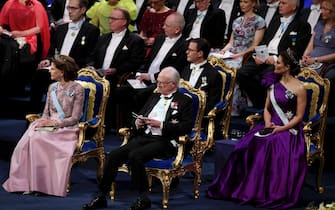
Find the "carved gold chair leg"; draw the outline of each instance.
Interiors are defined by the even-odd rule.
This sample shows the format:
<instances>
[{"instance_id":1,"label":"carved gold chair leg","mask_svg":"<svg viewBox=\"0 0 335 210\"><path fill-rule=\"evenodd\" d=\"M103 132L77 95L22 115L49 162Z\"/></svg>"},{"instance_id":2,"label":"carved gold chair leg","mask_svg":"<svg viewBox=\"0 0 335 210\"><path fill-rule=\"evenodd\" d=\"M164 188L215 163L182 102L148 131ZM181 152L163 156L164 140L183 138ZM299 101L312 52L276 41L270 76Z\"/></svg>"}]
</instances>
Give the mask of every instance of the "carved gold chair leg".
<instances>
[{"instance_id":1,"label":"carved gold chair leg","mask_svg":"<svg viewBox=\"0 0 335 210\"><path fill-rule=\"evenodd\" d=\"M116 184L114 181L111 186L110 197L110 199L114 201L115 199L116 185Z\"/></svg>"},{"instance_id":2,"label":"carved gold chair leg","mask_svg":"<svg viewBox=\"0 0 335 210\"><path fill-rule=\"evenodd\" d=\"M320 163L317 176L317 192L321 194L322 193L324 192L324 187L322 185L322 180L321 182L323 172L324 164L324 156L322 155L320 156L319 165Z\"/></svg>"},{"instance_id":3,"label":"carved gold chair leg","mask_svg":"<svg viewBox=\"0 0 335 210\"><path fill-rule=\"evenodd\" d=\"M98 162L97 173L97 178L100 183L101 180L103 175L104 163L105 157L104 152L102 152L99 154L100 158L98 158Z\"/></svg>"},{"instance_id":4,"label":"carved gold chair leg","mask_svg":"<svg viewBox=\"0 0 335 210\"><path fill-rule=\"evenodd\" d=\"M148 177L148 181L149 189L150 193L152 190L152 186L153 180L152 182L153 178L153 177L149 175L146 177Z\"/></svg>"},{"instance_id":5,"label":"carved gold chair leg","mask_svg":"<svg viewBox=\"0 0 335 210\"><path fill-rule=\"evenodd\" d=\"M160 179L160 180L162 184L163 197L162 201L162 205L163 209L167 209L168 208L168 204L169 194L170 186L172 178L170 177L166 177L162 179Z\"/></svg>"}]
</instances>

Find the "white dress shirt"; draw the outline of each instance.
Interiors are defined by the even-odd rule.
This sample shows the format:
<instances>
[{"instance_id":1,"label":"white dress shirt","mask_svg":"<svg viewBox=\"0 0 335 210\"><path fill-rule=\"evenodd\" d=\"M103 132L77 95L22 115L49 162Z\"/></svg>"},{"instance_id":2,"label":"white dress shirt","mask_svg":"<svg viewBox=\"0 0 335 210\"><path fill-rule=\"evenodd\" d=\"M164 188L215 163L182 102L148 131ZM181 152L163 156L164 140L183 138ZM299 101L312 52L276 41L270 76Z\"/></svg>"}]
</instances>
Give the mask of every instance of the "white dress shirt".
<instances>
[{"instance_id":1,"label":"white dress shirt","mask_svg":"<svg viewBox=\"0 0 335 210\"><path fill-rule=\"evenodd\" d=\"M154 74L160 71L160 66L162 62L170 50L177 41L181 36L180 34L178 37L172 38L166 37L164 42L161 47L156 56L149 67L148 72L150 74L151 82L154 83L155 83L155 79Z\"/></svg>"},{"instance_id":2,"label":"white dress shirt","mask_svg":"<svg viewBox=\"0 0 335 210\"><path fill-rule=\"evenodd\" d=\"M199 78L201 73L202 73L203 69L201 66L205 64L207 62L206 60L201 63L197 64L191 63L190 65L191 73L190 77L189 82L194 88Z\"/></svg>"},{"instance_id":3,"label":"white dress shirt","mask_svg":"<svg viewBox=\"0 0 335 210\"><path fill-rule=\"evenodd\" d=\"M180 0L180 1L177 8L177 12L181 13L179 14L184 14L186 7L188 3L188 0Z\"/></svg>"},{"instance_id":4,"label":"white dress shirt","mask_svg":"<svg viewBox=\"0 0 335 210\"><path fill-rule=\"evenodd\" d=\"M294 15L291 16L286 18L285 17L281 17L281 24L272 40L269 42L268 49L269 54L273 54L278 55L278 46L282 37L282 36L285 32L289 24L290 24L294 17Z\"/></svg>"},{"instance_id":5,"label":"white dress shirt","mask_svg":"<svg viewBox=\"0 0 335 210\"><path fill-rule=\"evenodd\" d=\"M158 121L163 122L164 121L166 117L167 111L171 103L172 99L172 94L171 94L167 96L162 95L161 94L160 99L158 102L153 108L151 112L149 113L148 118L154 119ZM148 127L145 132L148 134L151 132L152 135L156 135L161 136L162 134L162 129L159 127L154 127L148 126ZM168 99L164 98L167 97Z\"/></svg>"},{"instance_id":6,"label":"white dress shirt","mask_svg":"<svg viewBox=\"0 0 335 210\"><path fill-rule=\"evenodd\" d=\"M112 39L111 39L106 51L106 53L104 59L103 65L102 67L104 70L109 68L111 64L112 60L114 56L115 51L119 45L125 34L127 30L125 29L124 31L117 33L113 33L112 35Z\"/></svg>"},{"instance_id":7,"label":"white dress shirt","mask_svg":"<svg viewBox=\"0 0 335 210\"><path fill-rule=\"evenodd\" d=\"M220 9L224 10L225 13L226 21L227 26L225 31L225 35L227 35L228 31L228 27L231 15L232 9L233 9L234 1L235 0L222 0L219 6Z\"/></svg>"},{"instance_id":8,"label":"white dress shirt","mask_svg":"<svg viewBox=\"0 0 335 210\"><path fill-rule=\"evenodd\" d=\"M198 9L197 14L197 16L193 24L193 26L189 36L189 38L200 38L200 31L203 20L207 13L207 10L203 11L199 11Z\"/></svg>"},{"instance_id":9,"label":"white dress shirt","mask_svg":"<svg viewBox=\"0 0 335 210\"><path fill-rule=\"evenodd\" d=\"M310 13L307 21L311 26L312 31L313 31L315 26L319 19L320 15L320 4L314 5L316 4L312 4L310 8L311 10L311 12Z\"/></svg>"},{"instance_id":10,"label":"white dress shirt","mask_svg":"<svg viewBox=\"0 0 335 210\"><path fill-rule=\"evenodd\" d=\"M266 23L266 27L268 27L275 13L276 12L279 5L279 1L273 3L269 3L267 4L268 8L265 18Z\"/></svg>"},{"instance_id":11,"label":"white dress shirt","mask_svg":"<svg viewBox=\"0 0 335 210\"><path fill-rule=\"evenodd\" d=\"M86 19L83 19L75 23L71 22L68 25L68 30L65 36L60 52L60 54L65 55L69 55L70 52L72 48L74 42L79 32L82 25L85 20Z\"/></svg>"}]
</instances>

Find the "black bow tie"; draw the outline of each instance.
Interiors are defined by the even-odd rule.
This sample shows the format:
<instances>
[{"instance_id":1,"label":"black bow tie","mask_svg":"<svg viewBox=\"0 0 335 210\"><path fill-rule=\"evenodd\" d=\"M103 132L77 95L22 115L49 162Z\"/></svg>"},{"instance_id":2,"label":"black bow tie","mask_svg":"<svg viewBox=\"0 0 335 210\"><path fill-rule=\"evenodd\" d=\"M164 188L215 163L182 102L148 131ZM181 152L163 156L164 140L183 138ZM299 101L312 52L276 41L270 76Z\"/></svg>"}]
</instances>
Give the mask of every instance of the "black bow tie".
<instances>
[{"instance_id":1,"label":"black bow tie","mask_svg":"<svg viewBox=\"0 0 335 210\"><path fill-rule=\"evenodd\" d=\"M168 96L161 95L161 98L164 98L166 100L170 100L173 96L174 95Z\"/></svg>"}]
</instances>

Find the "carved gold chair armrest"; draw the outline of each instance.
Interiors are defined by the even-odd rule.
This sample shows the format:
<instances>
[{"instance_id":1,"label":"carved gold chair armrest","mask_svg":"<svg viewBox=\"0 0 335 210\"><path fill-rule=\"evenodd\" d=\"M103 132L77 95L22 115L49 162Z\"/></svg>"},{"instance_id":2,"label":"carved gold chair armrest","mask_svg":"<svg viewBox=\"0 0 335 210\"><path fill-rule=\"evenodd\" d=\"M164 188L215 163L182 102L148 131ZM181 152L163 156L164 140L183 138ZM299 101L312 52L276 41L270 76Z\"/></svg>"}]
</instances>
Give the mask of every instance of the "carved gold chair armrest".
<instances>
[{"instance_id":1,"label":"carved gold chair armrest","mask_svg":"<svg viewBox=\"0 0 335 210\"><path fill-rule=\"evenodd\" d=\"M249 125L250 129L254 127L256 123L262 119L263 118L263 114L259 112L258 113L251 115L249 115L246 119L246 123Z\"/></svg>"},{"instance_id":2,"label":"carved gold chair armrest","mask_svg":"<svg viewBox=\"0 0 335 210\"><path fill-rule=\"evenodd\" d=\"M121 128L119 129L119 133L120 137L124 140L123 141L121 145L122 146L128 143L131 133L131 129L129 128Z\"/></svg>"},{"instance_id":3,"label":"carved gold chair armrest","mask_svg":"<svg viewBox=\"0 0 335 210\"><path fill-rule=\"evenodd\" d=\"M101 118L98 116L89 121L81 122L78 125L79 129L78 142L77 140L76 152L80 152L82 149L83 145L85 142L87 138L86 137L86 133L87 129L91 128L94 129L99 127L100 125L101 127ZM97 140L93 138L95 141L98 147L101 146L103 146L101 141L97 141Z\"/></svg>"},{"instance_id":4,"label":"carved gold chair armrest","mask_svg":"<svg viewBox=\"0 0 335 210\"><path fill-rule=\"evenodd\" d=\"M173 163L174 168L178 168L182 165L182 161L184 157L185 145L187 141L187 136L180 136L179 138L177 154L175 159Z\"/></svg>"},{"instance_id":5,"label":"carved gold chair armrest","mask_svg":"<svg viewBox=\"0 0 335 210\"><path fill-rule=\"evenodd\" d=\"M30 123L36 120L37 119L38 119L42 116L39 114L27 114L25 117L28 122Z\"/></svg>"}]
</instances>

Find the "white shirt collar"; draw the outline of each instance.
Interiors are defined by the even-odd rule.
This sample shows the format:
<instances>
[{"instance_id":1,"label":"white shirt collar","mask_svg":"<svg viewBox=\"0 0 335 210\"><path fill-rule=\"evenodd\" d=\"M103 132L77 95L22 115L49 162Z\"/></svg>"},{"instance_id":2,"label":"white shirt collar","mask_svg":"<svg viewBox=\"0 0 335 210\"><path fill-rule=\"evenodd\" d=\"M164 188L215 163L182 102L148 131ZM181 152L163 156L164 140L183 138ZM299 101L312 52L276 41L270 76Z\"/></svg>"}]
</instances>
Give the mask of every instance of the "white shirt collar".
<instances>
[{"instance_id":1,"label":"white shirt collar","mask_svg":"<svg viewBox=\"0 0 335 210\"><path fill-rule=\"evenodd\" d=\"M202 62L197 64L191 63L190 65L190 69L193 70L194 69L195 70L199 70L201 67L202 66L208 61L206 60Z\"/></svg>"},{"instance_id":2,"label":"white shirt collar","mask_svg":"<svg viewBox=\"0 0 335 210\"><path fill-rule=\"evenodd\" d=\"M81 27L85 20L85 18L82 19L76 22L70 22L68 25L68 29L75 30L80 30Z\"/></svg>"},{"instance_id":3,"label":"white shirt collar","mask_svg":"<svg viewBox=\"0 0 335 210\"><path fill-rule=\"evenodd\" d=\"M311 10L315 10L319 11L320 9L320 4L312 4L310 7Z\"/></svg>"},{"instance_id":4,"label":"white shirt collar","mask_svg":"<svg viewBox=\"0 0 335 210\"><path fill-rule=\"evenodd\" d=\"M119 37L123 37L125 34L127 30L128 29L124 29L124 30L118 33L112 33L112 37L114 38Z\"/></svg>"}]
</instances>

